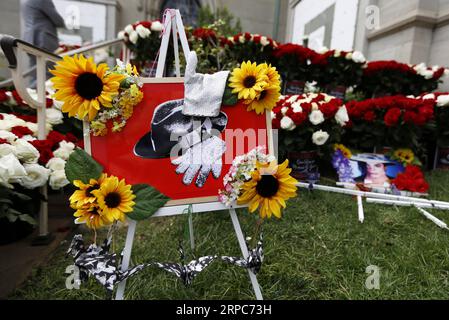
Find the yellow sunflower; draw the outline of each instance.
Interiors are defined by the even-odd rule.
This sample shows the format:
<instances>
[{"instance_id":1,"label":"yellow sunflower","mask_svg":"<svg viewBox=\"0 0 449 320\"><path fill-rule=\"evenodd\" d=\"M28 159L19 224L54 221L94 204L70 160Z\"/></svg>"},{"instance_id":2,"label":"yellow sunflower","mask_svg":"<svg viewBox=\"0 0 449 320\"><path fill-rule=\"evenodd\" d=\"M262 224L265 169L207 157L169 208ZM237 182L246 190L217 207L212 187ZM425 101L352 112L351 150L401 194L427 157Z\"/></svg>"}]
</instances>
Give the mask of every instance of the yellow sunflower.
<instances>
[{"instance_id":1,"label":"yellow sunflower","mask_svg":"<svg viewBox=\"0 0 449 320\"><path fill-rule=\"evenodd\" d=\"M104 226L111 224L111 222L103 216L97 205L93 204L94 205L86 205L80 208L75 212L74 216L78 218L75 221L75 223L80 224L85 223L89 228L94 229L98 229Z\"/></svg>"},{"instance_id":2,"label":"yellow sunflower","mask_svg":"<svg viewBox=\"0 0 449 320\"><path fill-rule=\"evenodd\" d=\"M297 180L290 176L291 170L288 166L288 159L283 164L278 165L274 162L267 164L256 163L256 169L252 174L251 180L245 183L242 188L242 194L238 199L238 204L249 204L249 210L252 214L260 207L260 213L261 218L269 218L273 215L278 218L282 218L281 209L286 207L286 200L296 196L297 186L296 188Z\"/></svg>"},{"instance_id":3,"label":"yellow sunflower","mask_svg":"<svg viewBox=\"0 0 449 320\"><path fill-rule=\"evenodd\" d=\"M412 150L410 149L399 149L394 152L394 158L398 160L403 163L410 164L411 164L414 162L415 158L415 156Z\"/></svg>"},{"instance_id":4,"label":"yellow sunflower","mask_svg":"<svg viewBox=\"0 0 449 320\"><path fill-rule=\"evenodd\" d=\"M252 63L250 61L242 63L240 68L235 68L232 73L229 86L234 89L231 91L234 93L238 93L238 99L249 99L253 100L262 92L268 81L267 70L263 64L257 65L256 63Z\"/></svg>"},{"instance_id":5,"label":"yellow sunflower","mask_svg":"<svg viewBox=\"0 0 449 320\"><path fill-rule=\"evenodd\" d=\"M272 67L271 64L269 65L266 63L262 64L262 67L265 68L268 79L268 86L266 87L275 87L280 89L281 82L281 78L279 73L276 68L277 67Z\"/></svg>"},{"instance_id":6,"label":"yellow sunflower","mask_svg":"<svg viewBox=\"0 0 449 320\"><path fill-rule=\"evenodd\" d=\"M251 111L253 110L258 114L263 114L266 110L271 111L276 105L279 100L280 96L280 87L270 87L263 90L257 98L253 100L245 100L244 103L248 105L247 111Z\"/></svg>"},{"instance_id":7,"label":"yellow sunflower","mask_svg":"<svg viewBox=\"0 0 449 320\"><path fill-rule=\"evenodd\" d=\"M125 213L133 212L134 201L131 201L136 198L131 189L131 185L127 185L124 179L120 180L117 177L114 176L104 179L99 189L92 192L96 197L103 216L110 222L117 220L124 221L125 219Z\"/></svg>"},{"instance_id":8,"label":"yellow sunflower","mask_svg":"<svg viewBox=\"0 0 449 320\"><path fill-rule=\"evenodd\" d=\"M334 146L334 150L336 151L340 150L344 156L346 158L350 159L352 157L352 153L348 148L341 144L335 144Z\"/></svg>"},{"instance_id":9,"label":"yellow sunflower","mask_svg":"<svg viewBox=\"0 0 449 320\"><path fill-rule=\"evenodd\" d=\"M106 177L107 179L107 174L102 174L98 180L94 179L90 179L89 184L84 184L81 180L76 180L72 183L80 190L76 190L69 199L72 208L76 209L86 206L84 205L89 205L93 204L96 200L96 196L91 192L98 189L99 189L101 184Z\"/></svg>"},{"instance_id":10,"label":"yellow sunflower","mask_svg":"<svg viewBox=\"0 0 449 320\"><path fill-rule=\"evenodd\" d=\"M65 56L61 61L57 62L55 69L50 71L54 76L51 80L56 90L54 97L55 99L63 102L62 111L67 113L72 117L76 115L81 119L88 116L90 121L94 119L101 107L112 107L112 100L118 93L120 83L126 76L115 73L108 73L109 67L104 63L97 66L94 62L92 57L87 59L82 55L73 57Z\"/></svg>"}]
</instances>

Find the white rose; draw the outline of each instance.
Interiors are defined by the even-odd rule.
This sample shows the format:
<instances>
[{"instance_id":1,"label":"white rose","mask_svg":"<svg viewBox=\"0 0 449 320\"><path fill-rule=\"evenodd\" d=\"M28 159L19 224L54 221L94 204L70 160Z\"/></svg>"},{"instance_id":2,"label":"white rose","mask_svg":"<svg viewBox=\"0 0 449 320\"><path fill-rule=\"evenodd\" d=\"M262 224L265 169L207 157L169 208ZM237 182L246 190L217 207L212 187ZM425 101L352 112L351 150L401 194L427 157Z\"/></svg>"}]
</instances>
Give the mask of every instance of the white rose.
<instances>
[{"instance_id":1,"label":"white rose","mask_svg":"<svg viewBox=\"0 0 449 320\"><path fill-rule=\"evenodd\" d=\"M287 113L289 108L288 107L284 107L282 109L281 107L281 112L283 115L287 115L285 114Z\"/></svg>"},{"instance_id":2,"label":"white rose","mask_svg":"<svg viewBox=\"0 0 449 320\"><path fill-rule=\"evenodd\" d=\"M431 70L427 70L421 73L421 74L424 78L428 80L433 78L434 76L434 72Z\"/></svg>"},{"instance_id":3,"label":"white rose","mask_svg":"<svg viewBox=\"0 0 449 320\"><path fill-rule=\"evenodd\" d=\"M316 51L320 54L323 54L329 51L330 50L326 47L324 46L322 47L318 50Z\"/></svg>"},{"instance_id":4,"label":"white rose","mask_svg":"<svg viewBox=\"0 0 449 320\"><path fill-rule=\"evenodd\" d=\"M328 140L329 139L329 135L327 132L320 130L319 130L312 135L312 140L315 145L321 146L325 144Z\"/></svg>"},{"instance_id":5,"label":"white rose","mask_svg":"<svg viewBox=\"0 0 449 320\"><path fill-rule=\"evenodd\" d=\"M132 31L129 35L129 39L131 43L136 44L138 40L139 37L137 32L136 31Z\"/></svg>"},{"instance_id":6,"label":"white rose","mask_svg":"<svg viewBox=\"0 0 449 320\"><path fill-rule=\"evenodd\" d=\"M0 114L3 118L2 122L3 121L7 120L10 121L14 119L18 119L17 118L15 115L6 113L0 113Z\"/></svg>"},{"instance_id":7,"label":"white rose","mask_svg":"<svg viewBox=\"0 0 449 320\"><path fill-rule=\"evenodd\" d=\"M0 157L2 157L11 154L15 155L15 147L10 144L6 143L2 144L0 144Z\"/></svg>"},{"instance_id":8,"label":"white rose","mask_svg":"<svg viewBox=\"0 0 449 320\"><path fill-rule=\"evenodd\" d=\"M232 42L230 43L235 43L234 38L235 37L230 36L232 37L228 37L228 41Z\"/></svg>"},{"instance_id":9,"label":"white rose","mask_svg":"<svg viewBox=\"0 0 449 320\"><path fill-rule=\"evenodd\" d=\"M50 109L46 109L46 120L49 124L54 125L62 124L63 122L63 116L62 112L57 109L53 108L48 108Z\"/></svg>"},{"instance_id":10,"label":"white rose","mask_svg":"<svg viewBox=\"0 0 449 320\"><path fill-rule=\"evenodd\" d=\"M324 122L325 120L323 113L319 110L315 110L310 113L309 118L310 122L314 125L318 125Z\"/></svg>"},{"instance_id":11,"label":"white rose","mask_svg":"<svg viewBox=\"0 0 449 320\"><path fill-rule=\"evenodd\" d=\"M132 25L130 24L126 26L124 30L129 36L133 30L134 32L134 29Z\"/></svg>"},{"instance_id":12,"label":"white rose","mask_svg":"<svg viewBox=\"0 0 449 320\"><path fill-rule=\"evenodd\" d=\"M346 106L341 106L335 115L335 119L339 125L343 127L344 126L350 121L349 116L347 111Z\"/></svg>"},{"instance_id":13,"label":"white rose","mask_svg":"<svg viewBox=\"0 0 449 320\"><path fill-rule=\"evenodd\" d=\"M426 100L435 100L435 95L433 94L428 94L422 97L424 98L421 99Z\"/></svg>"},{"instance_id":14,"label":"white rose","mask_svg":"<svg viewBox=\"0 0 449 320\"><path fill-rule=\"evenodd\" d=\"M296 102L299 97L299 95L294 95L290 97L287 101L288 103L292 103Z\"/></svg>"},{"instance_id":15,"label":"white rose","mask_svg":"<svg viewBox=\"0 0 449 320\"><path fill-rule=\"evenodd\" d=\"M22 160L22 162L29 163L36 163L40 155L39 151L32 145L28 142L22 139L17 139L14 143L15 150L16 150L15 154L19 160Z\"/></svg>"},{"instance_id":16,"label":"white rose","mask_svg":"<svg viewBox=\"0 0 449 320\"><path fill-rule=\"evenodd\" d=\"M59 170L52 172L50 175L49 183L50 187L54 190L58 190L68 185L70 183L69 182L66 177L65 172L64 170Z\"/></svg>"},{"instance_id":17,"label":"white rose","mask_svg":"<svg viewBox=\"0 0 449 320\"><path fill-rule=\"evenodd\" d=\"M59 148L53 152L54 156L58 158L60 158L64 160L68 160L68 159L75 148L75 146L73 143L64 141L61 141L60 144Z\"/></svg>"},{"instance_id":18,"label":"white rose","mask_svg":"<svg viewBox=\"0 0 449 320\"><path fill-rule=\"evenodd\" d=\"M11 180L19 179L26 176L26 171L17 158L12 154L7 155L0 158L0 184L9 188L14 187L10 184Z\"/></svg>"},{"instance_id":19,"label":"white rose","mask_svg":"<svg viewBox=\"0 0 449 320\"><path fill-rule=\"evenodd\" d=\"M136 32L137 32L140 38L147 38L151 33L151 31L143 26L144 25L138 25L136 28Z\"/></svg>"},{"instance_id":20,"label":"white rose","mask_svg":"<svg viewBox=\"0 0 449 320\"><path fill-rule=\"evenodd\" d=\"M268 45L269 45L270 42L269 42L267 37L266 36L262 36L260 40L261 45L264 47Z\"/></svg>"},{"instance_id":21,"label":"white rose","mask_svg":"<svg viewBox=\"0 0 449 320\"><path fill-rule=\"evenodd\" d=\"M303 110L300 103L298 102L296 102L291 105L294 113L299 113L303 112Z\"/></svg>"},{"instance_id":22,"label":"white rose","mask_svg":"<svg viewBox=\"0 0 449 320\"><path fill-rule=\"evenodd\" d=\"M3 120L0 120L0 130L3 130L10 131L13 127L18 126L26 126L27 122L19 118L15 117L8 118L7 120L6 116Z\"/></svg>"},{"instance_id":23,"label":"white rose","mask_svg":"<svg viewBox=\"0 0 449 320\"><path fill-rule=\"evenodd\" d=\"M37 140L34 136L28 135L26 135L21 138L21 139L28 142L31 141Z\"/></svg>"},{"instance_id":24,"label":"white rose","mask_svg":"<svg viewBox=\"0 0 449 320\"><path fill-rule=\"evenodd\" d=\"M60 171L65 169L65 167L66 161L60 158L53 157L55 158L50 159L46 165L47 168L53 171Z\"/></svg>"},{"instance_id":25,"label":"white rose","mask_svg":"<svg viewBox=\"0 0 449 320\"><path fill-rule=\"evenodd\" d=\"M341 51L339 50L335 50L334 54L334 58L335 57L337 58L341 56Z\"/></svg>"},{"instance_id":26,"label":"white rose","mask_svg":"<svg viewBox=\"0 0 449 320\"><path fill-rule=\"evenodd\" d=\"M155 22L152 22L151 26L151 30L157 32L161 32L163 30L163 26L161 22L157 21L153 21Z\"/></svg>"},{"instance_id":27,"label":"white rose","mask_svg":"<svg viewBox=\"0 0 449 320\"><path fill-rule=\"evenodd\" d=\"M239 42L241 43L245 43L245 38L242 34L239 38Z\"/></svg>"},{"instance_id":28,"label":"white rose","mask_svg":"<svg viewBox=\"0 0 449 320\"><path fill-rule=\"evenodd\" d=\"M276 119L276 115L272 110L271 112L271 118L272 120Z\"/></svg>"},{"instance_id":29,"label":"white rose","mask_svg":"<svg viewBox=\"0 0 449 320\"><path fill-rule=\"evenodd\" d=\"M125 39L125 31L121 31L117 34L117 38L122 40Z\"/></svg>"},{"instance_id":30,"label":"white rose","mask_svg":"<svg viewBox=\"0 0 449 320\"><path fill-rule=\"evenodd\" d=\"M449 69L445 69L444 74L445 77L449 77Z\"/></svg>"},{"instance_id":31,"label":"white rose","mask_svg":"<svg viewBox=\"0 0 449 320\"><path fill-rule=\"evenodd\" d=\"M421 63L419 64L415 66L414 65L414 69L417 73L421 74L425 71L427 70L427 66L423 63Z\"/></svg>"},{"instance_id":32,"label":"white rose","mask_svg":"<svg viewBox=\"0 0 449 320\"><path fill-rule=\"evenodd\" d=\"M24 177L19 179L19 183L24 187L28 189L33 189L44 186L47 182L50 174L50 170L38 164L23 164L27 175Z\"/></svg>"},{"instance_id":33,"label":"white rose","mask_svg":"<svg viewBox=\"0 0 449 320\"><path fill-rule=\"evenodd\" d=\"M358 51L354 51L352 54L352 60L356 63L365 63L366 61L366 59L362 52Z\"/></svg>"},{"instance_id":34,"label":"white rose","mask_svg":"<svg viewBox=\"0 0 449 320\"><path fill-rule=\"evenodd\" d=\"M27 122L23 125L26 127L30 130L32 131L33 135L37 135L38 131L38 127L37 123Z\"/></svg>"},{"instance_id":35,"label":"white rose","mask_svg":"<svg viewBox=\"0 0 449 320\"><path fill-rule=\"evenodd\" d=\"M437 106L442 107L448 106L449 104L449 95L442 95L438 97L437 102Z\"/></svg>"},{"instance_id":36,"label":"white rose","mask_svg":"<svg viewBox=\"0 0 449 320\"><path fill-rule=\"evenodd\" d=\"M14 134L8 131L4 130L0 130L0 138L3 139L7 140L9 143L13 143L18 137Z\"/></svg>"},{"instance_id":37,"label":"white rose","mask_svg":"<svg viewBox=\"0 0 449 320\"><path fill-rule=\"evenodd\" d=\"M281 121L280 124L282 129L289 131L293 131L296 127L295 123L293 121L290 117L286 116L284 116Z\"/></svg>"},{"instance_id":38,"label":"white rose","mask_svg":"<svg viewBox=\"0 0 449 320\"><path fill-rule=\"evenodd\" d=\"M345 57L347 60L352 60L353 56L353 53L352 52L348 52Z\"/></svg>"}]
</instances>

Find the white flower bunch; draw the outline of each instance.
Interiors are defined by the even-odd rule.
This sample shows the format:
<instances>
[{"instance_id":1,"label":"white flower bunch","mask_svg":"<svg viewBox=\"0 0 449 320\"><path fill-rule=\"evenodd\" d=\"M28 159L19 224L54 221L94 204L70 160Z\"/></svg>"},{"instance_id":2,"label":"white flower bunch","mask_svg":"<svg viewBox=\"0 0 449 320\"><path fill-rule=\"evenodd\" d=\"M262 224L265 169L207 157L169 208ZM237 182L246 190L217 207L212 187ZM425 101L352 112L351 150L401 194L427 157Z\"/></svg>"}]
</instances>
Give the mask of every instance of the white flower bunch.
<instances>
[{"instance_id":1,"label":"white flower bunch","mask_svg":"<svg viewBox=\"0 0 449 320\"><path fill-rule=\"evenodd\" d=\"M257 162L266 163L274 161L276 157L266 154L266 148L259 146L244 155L238 156L234 159L231 167L228 173L224 176L223 180L224 190L219 190L219 201L228 207L231 207L237 200L240 194L241 188L245 182L251 179L251 174L256 167Z\"/></svg>"},{"instance_id":2,"label":"white flower bunch","mask_svg":"<svg viewBox=\"0 0 449 320\"><path fill-rule=\"evenodd\" d=\"M117 37L126 41L128 41L136 45L139 39L145 39L150 36L152 32L162 32L163 26L160 21L152 21L154 22L138 23L134 26L130 24L126 26L123 30L118 33ZM150 25L149 28L144 25Z\"/></svg>"}]
</instances>

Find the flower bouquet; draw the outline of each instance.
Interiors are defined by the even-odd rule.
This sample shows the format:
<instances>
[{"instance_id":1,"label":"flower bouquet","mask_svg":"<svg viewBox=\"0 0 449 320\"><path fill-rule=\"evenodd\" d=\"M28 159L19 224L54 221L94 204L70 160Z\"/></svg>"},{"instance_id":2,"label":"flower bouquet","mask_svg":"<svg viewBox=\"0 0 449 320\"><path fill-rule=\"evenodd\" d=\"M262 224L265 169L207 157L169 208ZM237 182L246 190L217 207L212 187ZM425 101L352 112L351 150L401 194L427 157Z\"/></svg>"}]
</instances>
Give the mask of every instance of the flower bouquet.
<instances>
[{"instance_id":1,"label":"flower bouquet","mask_svg":"<svg viewBox=\"0 0 449 320\"><path fill-rule=\"evenodd\" d=\"M360 51L348 52L337 50L328 50L327 48L323 48L312 60L313 72L314 79L323 90L329 94L337 97L343 99L345 98L346 90L349 87L353 87L359 84L363 75L363 71L366 66L366 60L363 54Z\"/></svg>"},{"instance_id":2,"label":"flower bouquet","mask_svg":"<svg viewBox=\"0 0 449 320\"><path fill-rule=\"evenodd\" d=\"M326 94L307 94L282 97L272 112L273 129L281 129L280 133L281 149L285 152L289 150L303 151L312 150L340 141L340 136L343 128L349 121L348 114L345 106L341 100Z\"/></svg>"},{"instance_id":3,"label":"flower bouquet","mask_svg":"<svg viewBox=\"0 0 449 320\"><path fill-rule=\"evenodd\" d=\"M289 43L287 44L279 45L273 52L273 57L276 61L275 63L281 74L284 82L283 84L284 94L302 94L306 82L314 80L314 74L311 62L316 60L318 55L316 52L308 48L298 45Z\"/></svg>"},{"instance_id":4,"label":"flower bouquet","mask_svg":"<svg viewBox=\"0 0 449 320\"><path fill-rule=\"evenodd\" d=\"M296 188L297 181L290 176L291 171L288 167L288 160L278 166L274 157L266 154L264 147L258 147L246 154L235 158L229 171L223 179L224 189L219 191L219 201L229 207L236 203L249 205L249 211L253 214L259 207L259 214L262 219L269 218L273 215L278 218L282 217L281 209L286 207L285 201L296 196Z\"/></svg>"},{"instance_id":5,"label":"flower bouquet","mask_svg":"<svg viewBox=\"0 0 449 320\"><path fill-rule=\"evenodd\" d=\"M136 68L125 64L118 60L116 67L112 70L105 64L96 65L91 57L87 59L82 55L72 57L67 56L56 64L55 69L51 71L54 76L51 80L55 89L54 98L62 103L62 111L68 113L68 117L76 117L81 120L88 119L90 123L93 134L97 136L104 136L110 128L114 132L120 132L133 113L133 108L142 101L143 95L140 89L141 85ZM112 122L108 128L108 122Z\"/></svg>"},{"instance_id":6,"label":"flower bouquet","mask_svg":"<svg viewBox=\"0 0 449 320\"><path fill-rule=\"evenodd\" d=\"M423 147L422 140L424 130L433 124L434 112L434 101L401 96L393 96L366 100L362 101L351 101L346 104L348 111L351 120L347 127L347 132L344 138L352 147L363 150L371 151L375 148L389 147L398 148L406 147L416 151L422 151Z\"/></svg>"},{"instance_id":7,"label":"flower bouquet","mask_svg":"<svg viewBox=\"0 0 449 320\"><path fill-rule=\"evenodd\" d=\"M230 49L230 53L233 60L237 62L247 61L250 60L259 63L271 62L272 53L278 46L277 42L272 39L268 37L257 34L251 34L247 32L244 33L240 33L232 37L228 37L228 41L222 41L222 44L226 46Z\"/></svg>"},{"instance_id":8,"label":"flower bouquet","mask_svg":"<svg viewBox=\"0 0 449 320\"><path fill-rule=\"evenodd\" d=\"M396 61L376 61L369 62L365 70L360 84L356 90L365 94L365 96L370 98L375 97L379 97L389 95L413 95L417 96L425 92L430 92L437 89L442 77L449 75L449 70L438 66L432 67L428 67L424 64L414 65L403 64Z\"/></svg>"},{"instance_id":9,"label":"flower bouquet","mask_svg":"<svg viewBox=\"0 0 449 320\"><path fill-rule=\"evenodd\" d=\"M141 21L134 24L127 25L124 29L118 33L118 38L124 39L126 45L132 53L132 62L144 76L150 76L151 70L155 68L154 61L156 59L161 43L160 35L163 30L163 26L161 22L156 20L157 21Z\"/></svg>"}]
</instances>

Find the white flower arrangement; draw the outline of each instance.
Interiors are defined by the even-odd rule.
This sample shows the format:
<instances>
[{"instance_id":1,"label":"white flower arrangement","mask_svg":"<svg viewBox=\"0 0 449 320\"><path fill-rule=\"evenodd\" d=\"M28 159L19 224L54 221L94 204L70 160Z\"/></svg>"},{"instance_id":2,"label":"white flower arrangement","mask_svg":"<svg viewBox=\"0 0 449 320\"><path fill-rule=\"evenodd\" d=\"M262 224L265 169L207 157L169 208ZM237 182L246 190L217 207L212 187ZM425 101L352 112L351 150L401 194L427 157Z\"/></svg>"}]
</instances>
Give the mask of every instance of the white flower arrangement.
<instances>
[{"instance_id":1,"label":"white flower arrangement","mask_svg":"<svg viewBox=\"0 0 449 320\"><path fill-rule=\"evenodd\" d=\"M0 125L3 130L0 130L0 139L4 140L0 145L0 185L9 188L14 188L13 184L18 184L28 189L32 189L41 187L48 183L53 190L58 190L69 184L65 174L65 164L70 155L75 150L75 145L71 142L61 141L58 148L53 152L54 158L50 159L45 167L39 164L40 153L30 142L37 139L31 135L26 135L20 138L10 131L18 125L28 128L36 135L32 129L35 124L18 118L13 114L0 113L2 120L0 120Z\"/></svg>"},{"instance_id":2,"label":"white flower arrangement","mask_svg":"<svg viewBox=\"0 0 449 320\"><path fill-rule=\"evenodd\" d=\"M245 182L251 179L251 174L256 167L257 161L263 163L268 163L274 161L276 157L266 154L266 148L259 146L244 155L238 156L234 159L231 167L223 179L224 190L219 190L219 201L223 203L225 206L230 207L236 202L241 192L241 188Z\"/></svg>"}]
</instances>

